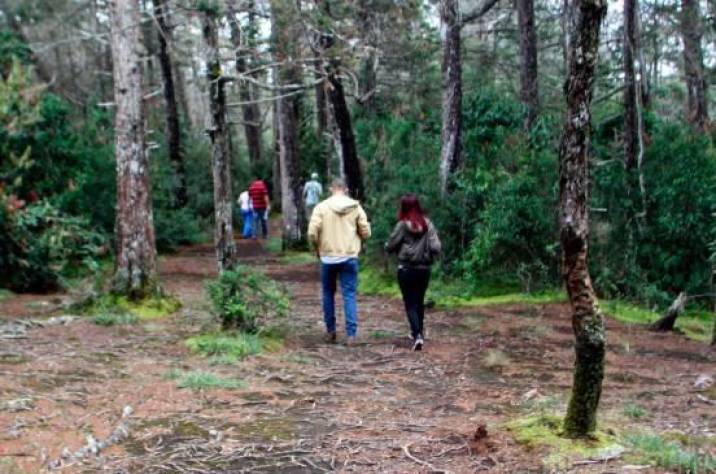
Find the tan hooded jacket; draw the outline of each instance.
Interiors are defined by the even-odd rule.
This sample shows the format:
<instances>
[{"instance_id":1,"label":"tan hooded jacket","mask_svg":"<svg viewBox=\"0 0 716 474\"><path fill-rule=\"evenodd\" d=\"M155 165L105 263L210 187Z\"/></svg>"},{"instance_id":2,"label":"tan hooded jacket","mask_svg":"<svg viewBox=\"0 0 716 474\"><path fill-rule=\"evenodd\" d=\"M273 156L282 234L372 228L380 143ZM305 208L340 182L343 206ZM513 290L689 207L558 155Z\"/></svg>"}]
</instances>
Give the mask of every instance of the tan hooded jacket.
<instances>
[{"instance_id":1,"label":"tan hooded jacket","mask_svg":"<svg viewBox=\"0 0 716 474\"><path fill-rule=\"evenodd\" d=\"M337 194L319 203L314 209L309 223L308 236L310 242L319 249L320 256L329 257L357 257L361 249L361 242L368 239L371 234L371 228L365 212L358 202L345 195Z\"/></svg>"}]
</instances>

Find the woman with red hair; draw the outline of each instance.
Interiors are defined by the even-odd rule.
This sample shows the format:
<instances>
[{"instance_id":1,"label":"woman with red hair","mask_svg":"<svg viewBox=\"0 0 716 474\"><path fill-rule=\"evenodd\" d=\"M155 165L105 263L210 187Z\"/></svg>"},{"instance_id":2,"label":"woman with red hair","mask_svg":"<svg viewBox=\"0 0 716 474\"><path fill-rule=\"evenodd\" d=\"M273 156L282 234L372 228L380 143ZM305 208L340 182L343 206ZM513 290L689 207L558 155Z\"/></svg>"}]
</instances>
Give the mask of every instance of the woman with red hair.
<instances>
[{"instance_id":1,"label":"woman with red hair","mask_svg":"<svg viewBox=\"0 0 716 474\"><path fill-rule=\"evenodd\" d=\"M422 350L424 343L424 301L429 282L431 268L436 256L441 252L441 244L435 227L425 214L417 196L413 194L406 194L401 198L398 213L398 222L385 246L386 252L397 254L399 264L398 269L398 279L411 331L411 336L413 340L413 350L417 351Z\"/></svg>"}]
</instances>

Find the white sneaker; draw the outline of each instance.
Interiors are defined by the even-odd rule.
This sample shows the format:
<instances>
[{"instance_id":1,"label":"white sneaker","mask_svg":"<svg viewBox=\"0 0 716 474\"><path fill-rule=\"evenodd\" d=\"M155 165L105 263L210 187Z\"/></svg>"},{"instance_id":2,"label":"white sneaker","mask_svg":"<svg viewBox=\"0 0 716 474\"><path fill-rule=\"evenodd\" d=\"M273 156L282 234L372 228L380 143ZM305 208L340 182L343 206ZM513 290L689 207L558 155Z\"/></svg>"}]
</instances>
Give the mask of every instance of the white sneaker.
<instances>
[{"instance_id":1,"label":"white sneaker","mask_svg":"<svg viewBox=\"0 0 716 474\"><path fill-rule=\"evenodd\" d=\"M421 351L423 347L424 343L424 341L421 335L418 335L415 340L413 346L413 351Z\"/></svg>"}]
</instances>

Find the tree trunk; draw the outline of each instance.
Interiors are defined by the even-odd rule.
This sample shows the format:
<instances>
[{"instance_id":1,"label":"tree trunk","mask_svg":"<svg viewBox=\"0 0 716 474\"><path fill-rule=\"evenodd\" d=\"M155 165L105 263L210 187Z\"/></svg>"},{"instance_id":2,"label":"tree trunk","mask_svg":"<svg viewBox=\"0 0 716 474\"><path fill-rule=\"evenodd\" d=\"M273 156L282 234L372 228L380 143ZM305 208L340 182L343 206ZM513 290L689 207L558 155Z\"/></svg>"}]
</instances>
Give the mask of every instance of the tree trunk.
<instances>
[{"instance_id":1,"label":"tree trunk","mask_svg":"<svg viewBox=\"0 0 716 474\"><path fill-rule=\"evenodd\" d=\"M360 161L357 152L350 114L341 80L338 74L338 65L336 61L329 61L326 65L326 72L328 84L326 94L331 107L331 117L334 123L337 140L337 144L340 148L339 156L341 157L342 167L349 193L353 198L362 201L365 197L363 178Z\"/></svg>"},{"instance_id":2,"label":"tree trunk","mask_svg":"<svg viewBox=\"0 0 716 474\"><path fill-rule=\"evenodd\" d=\"M530 130L539 113L540 104L539 102L537 32L535 27L534 8L533 0L517 0L517 10L519 23L521 64L520 69L520 99L526 111L524 130Z\"/></svg>"},{"instance_id":3,"label":"tree trunk","mask_svg":"<svg viewBox=\"0 0 716 474\"><path fill-rule=\"evenodd\" d=\"M325 75L320 71L322 62L320 55L317 52L314 56L315 60L315 72L314 76L317 82L315 86L316 113L317 125L317 135L319 140L323 141L323 136L327 129L328 125L326 100L325 85L326 84L325 80L321 80Z\"/></svg>"},{"instance_id":4,"label":"tree trunk","mask_svg":"<svg viewBox=\"0 0 716 474\"><path fill-rule=\"evenodd\" d=\"M215 232L215 246L218 268L219 272L233 268L236 262L236 250L233 238L233 225L231 179L230 165L231 161L229 131L226 118L226 110L225 81L222 74L216 19L210 11L203 15L202 31L207 48L207 73L209 84L210 128L208 132L212 142L212 163L214 194Z\"/></svg>"},{"instance_id":5,"label":"tree trunk","mask_svg":"<svg viewBox=\"0 0 716 474\"><path fill-rule=\"evenodd\" d=\"M673 331L675 323L678 317L683 311L688 299L687 294L682 291L672 303L662 318L651 324L650 329L661 332Z\"/></svg>"},{"instance_id":6,"label":"tree trunk","mask_svg":"<svg viewBox=\"0 0 716 474\"><path fill-rule=\"evenodd\" d=\"M453 174L461 165L462 161L461 157L462 149L461 137L462 119L461 46L460 32L461 28L458 0L441 0L440 5L442 47L443 45L442 72L443 89L442 98L441 161L440 166L440 187L443 194L447 193L450 180Z\"/></svg>"},{"instance_id":7,"label":"tree trunk","mask_svg":"<svg viewBox=\"0 0 716 474\"><path fill-rule=\"evenodd\" d=\"M703 68L703 56L701 41L703 32L698 0L681 0L681 30L684 47L684 73L688 96L687 107L687 119L697 131L705 132L710 126L707 104L706 85Z\"/></svg>"},{"instance_id":8,"label":"tree trunk","mask_svg":"<svg viewBox=\"0 0 716 474\"><path fill-rule=\"evenodd\" d=\"M163 83L163 89L166 109L165 114L165 124L168 153L173 172L173 183L174 207L179 208L186 206L188 199L186 185L185 167L181 144L181 137L172 60L169 49L172 38L172 30L170 25L169 10L165 0L154 0L154 13L158 28L159 60Z\"/></svg>"},{"instance_id":9,"label":"tree trunk","mask_svg":"<svg viewBox=\"0 0 716 474\"><path fill-rule=\"evenodd\" d=\"M596 428L596 415L601 393L604 370L605 336L604 320L598 306L587 265L589 228L589 178L588 163L592 89L598 57L600 27L607 8L606 0L577 0L575 12L578 16L576 27L571 37L569 73L565 85L567 109L560 149L560 237L563 256L562 273L572 308L572 325L576 341L576 357L572 392L564 424L565 432L569 437L585 437Z\"/></svg>"},{"instance_id":10,"label":"tree trunk","mask_svg":"<svg viewBox=\"0 0 716 474\"><path fill-rule=\"evenodd\" d=\"M235 50L236 66L236 70L239 77L239 97L242 104L242 113L244 129L249 157L249 161L253 167L257 165L261 162L262 147L261 140L261 117L259 107L255 100L251 83L247 80L240 77L247 72L247 65L246 56L248 49L242 40L241 26L237 17L237 13L234 0L227 3L229 9L231 36L233 46ZM249 8L254 9L250 4ZM252 14L249 18L253 18Z\"/></svg>"},{"instance_id":11,"label":"tree trunk","mask_svg":"<svg viewBox=\"0 0 716 474\"><path fill-rule=\"evenodd\" d=\"M298 38L300 25L297 19L297 12L295 3L278 0L271 0L272 24L272 37L276 62L283 62L278 68L277 75L278 83L282 88L283 97L277 100L277 106L281 193L281 205L283 224L283 248L295 247L303 242L304 214L301 207L301 187L299 165L299 92L302 82L300 66L294 61L299 58Z\"/></svg>"},{"instance_id":12,"label":"tree trunk","mask_svg":"<svg viewBox=\"0 0 716 474\"><path fill-rule=\"evenodd\" d=\"M624 27L623 50L623 63L625 83L624 98L624 113L625 113L623 142L624 146L624 167L631 170L637 162L637 155L640 149L639 138L639 126L637 118L638 108L638 92L635 65L636 17L638 9L638 0L624 0Z\"/></svg>"},{"instance_id":13,"label":"tree trunk","mask_svg":"<svg viewBox=\"0 0 716 474\"><path fill-rule=\"evenodd\" d=\"M136 300L150 296L159 291L149 168L145 145L142 79L142 70L138 48L140 44L140 19L138 1L111 0L109 4L111 15L111 45L113 57L114 96L116 106L115 129L115 148L117 176L116 261L113 282L113 291Z\"/></svg>"}]
</instances>

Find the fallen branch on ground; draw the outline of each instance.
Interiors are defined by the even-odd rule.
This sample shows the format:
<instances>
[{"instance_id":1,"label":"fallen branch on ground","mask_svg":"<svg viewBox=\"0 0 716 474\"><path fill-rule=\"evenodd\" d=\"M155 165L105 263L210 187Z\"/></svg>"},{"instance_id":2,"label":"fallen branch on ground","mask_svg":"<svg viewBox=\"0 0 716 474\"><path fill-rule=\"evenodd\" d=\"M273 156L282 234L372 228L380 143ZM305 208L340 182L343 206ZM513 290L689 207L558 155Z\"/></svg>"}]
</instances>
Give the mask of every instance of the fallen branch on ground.
<instances>
[{"instance_id":1,"label":"fallen branch on ground","mask_svg":"<svg viewBox=\"0 0 716 474\"><path fill-rule=\"evenodd\" d=\"M433 473L451 474L450 471L439 469L434 466L430 463L426 461L420 459L414 456L410 451L410 444L408 444L403 446L403 451L406 456L413 461L418 464L428 468Z\"/></svg>"}]
</instances>

